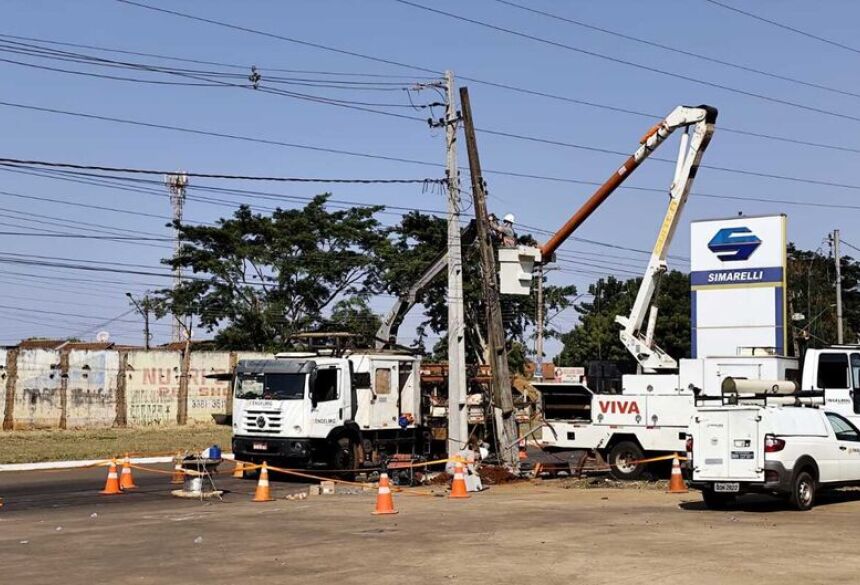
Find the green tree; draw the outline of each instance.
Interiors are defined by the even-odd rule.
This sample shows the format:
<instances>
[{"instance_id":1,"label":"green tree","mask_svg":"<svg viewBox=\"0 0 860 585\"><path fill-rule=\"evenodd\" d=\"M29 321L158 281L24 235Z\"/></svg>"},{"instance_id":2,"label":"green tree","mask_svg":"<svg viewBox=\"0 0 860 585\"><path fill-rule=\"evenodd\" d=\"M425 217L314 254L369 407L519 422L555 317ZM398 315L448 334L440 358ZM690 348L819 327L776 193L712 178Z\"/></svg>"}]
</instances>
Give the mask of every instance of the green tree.
<instances>
[{"instance_id":1,"label":"green tree","mask_svg":"<svg viewBox=\"0 0 860 585\"><path fill-rule=\"evenodd\" d=\"M387 245L387 232L373 216L381 207L356 207L331 212L325 207L329 194L316 197L302 209L278 209L269 216L254 213L246 206L240 207L231 218L219 220L215 226L178 225L182 246L176 256L163 262L173 267L180 267L188 277L177 290L166 289L157 292L162 314L195 315L201 325L216 333L216 344L221 348L276 350L287 346L291 335L301 331L325 328L337 324L356 324L360 318L366 331L370 317L365 299L377 290L379 283L379 251Z\"/></svg>"},{"instance_id":2,"label":"green tree","mask_svg":"<svg viewBox=\"0 0 860 585\"><path fill-rule=\"evenodd\" d=\"M787 254L788 319L787 325L791 327L788 346L801 353L805 347L819 347L837 342L836 295L836 283L835 262L832 256L821 251L801 250L789 243ZM860 292L856 289L860 281L860 265L851 256L842 256L840 266L842 271L844 338L845 343L857 343L860 330Z\"/></svg>"},{"instance_id":3,"label":"green tree","mask_svg":"<svg viewBox=\"0 0 860 585\"><path fill-rule=\"evenodd\" d=\"M604 360L615 361L624 369L631 370L637 363L620 342L618 334L620 327L615 321L615 315L628 316L641 283L641 277L622 281L610 276L589 286L590 300L577 303L574 308L579 315L579 323L569 332L560 336L564 347L554 363L561 366L583 366L592 360ZM670 271L662 276L656 299L659 312L655 334L656 341L669 355L678 359L690 356L690 295L688 275L677 271Z\"/></svg>"},{"instance_id":4,"label":"green tree","mask_svg":"<svg viewBox=\"0 0 860 585\"><path fill-rule=\"evenodd\" d=\"M394 295L402 294L431 263L447 248L447 226L446 219L410 211L393 231L390 246L383 255L384 265L383 279L387 292ZM467 333L466 338L467 361L474 362L479 360L480 343L478 338L486 336L485 307L482 293L479 254L476 246L464 243L463 252L464 309ZM442 271L418 296L418 302L423 305L425 319L418 326L417 348L426 352L425 343L432 333L440 337L430 351L433 358L442 361L447 360L447 271ZM511 355L511 359L518 363L524 361L524 344L533 329L536 316L536 298L534 294L526 296L503 295L501 299L503 318L510 349L514 349L514 342L519 343L517 356ZM556 286L547 285L543 288L547 316L568 307L576 291L574 286ZM545 335L551 337L559 334L547 319ZM521 243L535 243L529 237L520 238Z\"/></svg>"}]
</instances>

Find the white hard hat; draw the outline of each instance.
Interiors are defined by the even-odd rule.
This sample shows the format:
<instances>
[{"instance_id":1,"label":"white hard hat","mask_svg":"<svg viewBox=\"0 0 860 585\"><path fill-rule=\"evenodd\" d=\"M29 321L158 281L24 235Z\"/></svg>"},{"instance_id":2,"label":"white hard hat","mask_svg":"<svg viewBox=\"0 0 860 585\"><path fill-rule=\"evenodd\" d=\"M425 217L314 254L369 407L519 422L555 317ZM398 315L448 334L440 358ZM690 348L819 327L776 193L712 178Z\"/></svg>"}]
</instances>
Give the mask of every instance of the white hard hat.
<instances>
[{"instance_id":1,"label":"white hard hat","mask_svg":"<svg viewBox=\"0 0 860 585\"><path fill-rule=\"evenodd\" d=\"M515 217L513 214L509 213L503 217L503 221L508 222L512 224L515 222Z\"/></svg>"}]
</instances>

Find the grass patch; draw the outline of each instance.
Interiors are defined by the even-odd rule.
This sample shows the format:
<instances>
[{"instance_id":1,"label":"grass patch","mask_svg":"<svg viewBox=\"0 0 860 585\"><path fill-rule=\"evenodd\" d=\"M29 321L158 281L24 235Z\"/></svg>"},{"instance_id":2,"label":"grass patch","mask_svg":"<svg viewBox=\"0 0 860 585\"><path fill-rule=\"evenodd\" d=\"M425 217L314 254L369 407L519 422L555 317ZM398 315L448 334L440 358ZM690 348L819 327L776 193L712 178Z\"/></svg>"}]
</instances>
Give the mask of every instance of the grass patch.
<instances>
[{"instance_id":1,"label":"grass patch","mask_svg":"<svg viewBox=\"0 0 860 585\"><path fill-rule=\"evenodd\" d=\"M85 430L41 430L0 432L0 463L22 463L64 460L101 459L130 453L142 456L174 453L179 450L198 450L218 443L225 451L230 449L231 428L227 426L192 426L188 427L160 427L125 429L120 428Z\"/></svg>"}]
</instances>

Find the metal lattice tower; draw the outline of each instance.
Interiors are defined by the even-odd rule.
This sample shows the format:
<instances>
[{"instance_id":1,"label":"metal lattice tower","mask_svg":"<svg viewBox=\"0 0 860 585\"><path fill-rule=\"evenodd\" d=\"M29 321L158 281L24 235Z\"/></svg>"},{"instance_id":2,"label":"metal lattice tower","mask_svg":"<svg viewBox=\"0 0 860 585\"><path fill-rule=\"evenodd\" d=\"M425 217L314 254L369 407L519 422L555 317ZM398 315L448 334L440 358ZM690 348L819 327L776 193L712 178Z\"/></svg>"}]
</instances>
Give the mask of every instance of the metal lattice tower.
<instances>
[{"instance_id":1,"label":"metal lattice tower","mask_svg":"<svg viewBox=\"0 0 860 585\"><path fill-rule=\"evenodd\" d=\"M181 171L176 174L170 174L165 176L165 183L169 189L172 215L174 222L174 257L178 256L180 251L180 234L177 226L182 221L184 204L186 195L186 188L188 181L188 176ZM177 316L174 316L171 326L171 342L178 342L182 340L180 324ZM181 282L181 269L178 265L174 270L174 289L178 288Z\"/></svg>"}]
</instances>

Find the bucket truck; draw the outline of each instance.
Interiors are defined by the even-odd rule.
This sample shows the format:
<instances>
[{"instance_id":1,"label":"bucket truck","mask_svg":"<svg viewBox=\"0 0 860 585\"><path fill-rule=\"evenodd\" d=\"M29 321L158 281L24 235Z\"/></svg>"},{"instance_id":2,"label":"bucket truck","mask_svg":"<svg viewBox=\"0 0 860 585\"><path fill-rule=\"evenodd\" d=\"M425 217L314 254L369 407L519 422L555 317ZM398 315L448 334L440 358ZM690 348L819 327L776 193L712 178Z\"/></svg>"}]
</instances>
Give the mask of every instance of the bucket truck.
<instances>
[{"instance_id":1,"label":"bucket truck","mask_svg":"<svg viewBox=\"0 0 860 585\"><path fill-rule=\"evenodd\" d=\"M667 271L667 254L702 158L713 133L717 115L716 108L704 105L697 107L679 106L646 133L635 152L594 194L540 250L540 260L549 260L554 252L589 215L659 146L676 130L682 129L678 158L669 192L669 202L641 285L630 314L615 319L621 325L620 340L636 360L644 374L623 377L621 394L595 394L582 384L564 388L538 385L544 396L544 416L550 429L542 434L544 449L583 449L597 452L609 461L614 475L625 478L637 478L646 466L640 462L647 455L684 451L687 425L694 407L693 388L701 388L706 377L704 361L695 360L680 374L654 374L679 368L677 362L656 344L654 337L658 308L652 303L661 275ZM768 374L775 376L783 374L787 365L776 360ZM728 362L744 363L745 357L733 357ZM685 383L690 375L695 382Z\"/></svg>"},{"instance_id":2,"label":"bucket truck","mask_svg":"<svg viewBox=\"0 0 860 585\"><path fill-rule=\"evenodd\" d=\"M777 355L777 348L736 347L733 355L711 355L677 362L656 344L654 334L658 311L653 301L660 277L667 269L667 253L702 157L712 134L717 111L704 106L700 108L678 108L646 136L638 153L647 154L675 128L684 128L666 213L630 314L615 319L621 325L620 340L636 359L642 373L623 376L621 394L594 393L584 385L535 385L543 394L544 416L549 428L543 435L544 449L594 450L607 460L614 475L619 478L637 478L647 468L649 458L684 451L689 424L697 412L696 403L725 400L725 388L731 387L735 396L751 389L756 392L776 392L785 386L798 387L801 392L821 392L824 408L855 422L860 418L860 347L845 346L807 350L802 371L796 358ZM546 258L570 231L561 231L540 250ZM742 270L733 273L745 280L749 275ZM630 169L623 165L618 175L627 175ZM793 405L797 396L784 398ZM604 186L597 193L612 192Z\"/></svg>"}]
</instances>

